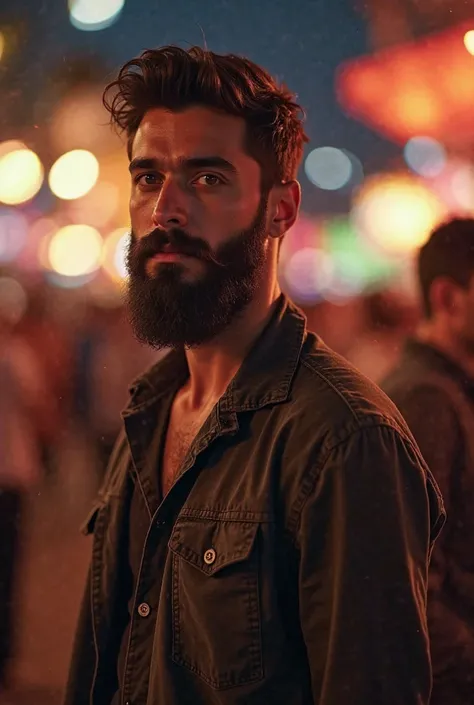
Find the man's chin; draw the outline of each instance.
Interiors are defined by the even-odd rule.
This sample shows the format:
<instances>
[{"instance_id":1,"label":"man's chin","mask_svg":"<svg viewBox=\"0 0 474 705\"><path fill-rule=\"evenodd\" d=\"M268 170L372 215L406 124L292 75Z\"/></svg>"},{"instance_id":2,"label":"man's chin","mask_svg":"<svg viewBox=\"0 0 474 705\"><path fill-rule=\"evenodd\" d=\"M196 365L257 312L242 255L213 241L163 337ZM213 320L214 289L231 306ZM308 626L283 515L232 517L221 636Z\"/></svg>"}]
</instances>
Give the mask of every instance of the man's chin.
<instances>
[{"instance_id":1,"label":"man's chin","mask_svg":"<svg viewBox=\"0 0 474 705\"><path fill-rule=\"evenodd\" d=\"M150 260L146 265L146 273L149 280L160 282L160 277L166 278L166 281L175 280L176 282L189 283L201 280L206 271L205 263L194 258L187 257L183 257L172 261L167 261L158 259Z\"/></svg>"}]
</instances>

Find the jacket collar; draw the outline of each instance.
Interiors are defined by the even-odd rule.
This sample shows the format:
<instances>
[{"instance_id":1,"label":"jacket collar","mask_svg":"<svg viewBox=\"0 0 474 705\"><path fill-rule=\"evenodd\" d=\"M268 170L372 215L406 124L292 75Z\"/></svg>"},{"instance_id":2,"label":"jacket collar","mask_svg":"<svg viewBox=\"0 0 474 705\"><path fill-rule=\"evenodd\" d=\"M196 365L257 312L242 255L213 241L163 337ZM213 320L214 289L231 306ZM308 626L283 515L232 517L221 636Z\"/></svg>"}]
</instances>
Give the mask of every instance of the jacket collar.
<instances>
[{"instance_id":1,"label":"jacket collar","mask_svg":"<svg viewBox=\"0 0 474 705\"><path fill-rule=\"evenodd\" d=\"M233 412L258 409L268 404L282 402L288 399L293 378L297 368L306 332L306 320L303 314L282 294L278 301L273 315L245 359L220 401L221 411ZM188 369L184 349L172 351L135 381L130 388L130 401L123 415L137 411L155 402L160 398L178 390L184 383L188 375Z\"/></svg>"}]
</instances>

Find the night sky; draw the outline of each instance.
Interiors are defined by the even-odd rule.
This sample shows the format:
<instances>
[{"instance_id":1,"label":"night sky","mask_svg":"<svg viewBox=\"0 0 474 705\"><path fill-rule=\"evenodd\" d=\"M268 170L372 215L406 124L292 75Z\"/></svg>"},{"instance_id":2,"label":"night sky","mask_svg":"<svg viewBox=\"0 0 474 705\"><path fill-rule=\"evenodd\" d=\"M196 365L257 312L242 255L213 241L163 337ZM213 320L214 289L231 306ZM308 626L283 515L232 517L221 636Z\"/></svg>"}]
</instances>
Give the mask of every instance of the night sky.
<instances>
[{"instance_id":1,"label":"night sky","mask_svg":"<svg viewBox=\"0 0 474 705\"><path fill-rule=\"evenodd\" d=\"M120 65L144 49L170 43L182 45L203 44L203 33L209 48L217 52L231 52L243 54L265 67L294 90L308 114L306 128L311 141L306 150L327 145L349 149L361 160L366 174L384 169L389 161L400 154L400 149L344 115L338 105L334 90L335 71L342 62L369 52L365 17L354 9L356 0L164 0L127 0L122 14L114 25L102 31L86 32L75 29L69 22L67 0L15 0L15 10L9 0L0 0L0 22L20 23L23 31L18 55L6 74L0 72L6 109L10 116L16 107L16 122L34 120L39 111L45 117L54 98L54 84L58 71L67 70L68 63L79 55L97 63L98 73L106 82ZM346 211L350 196L334 192L320 191L310 184L301 170L305 211L316 214ZM0 127L5 124L5 112Z\"/></svg>"}]
</instances>

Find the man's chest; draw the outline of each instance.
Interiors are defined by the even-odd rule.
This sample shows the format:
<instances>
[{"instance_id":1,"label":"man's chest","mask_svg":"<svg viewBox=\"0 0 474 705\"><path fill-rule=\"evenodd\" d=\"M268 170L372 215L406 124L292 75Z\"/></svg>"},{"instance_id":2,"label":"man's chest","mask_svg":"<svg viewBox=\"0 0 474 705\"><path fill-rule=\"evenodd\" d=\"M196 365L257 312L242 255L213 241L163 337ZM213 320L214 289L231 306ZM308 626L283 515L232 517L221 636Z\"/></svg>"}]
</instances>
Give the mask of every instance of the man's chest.
<instances>
[{"instance_id":1,"label":"man's chest","mask_svg":"<svg viewBox=\"0 0 474 705\"><path fill-rule=\"evenodd\" d=\"M165 436L160 479L161 483L162 496L165 496L169 491L179 473L181 467L192 444L204 423L208 415L208 409L195 414L190 414L182 415L177 410L172 410Z\"/></svg>"}]
</instances>

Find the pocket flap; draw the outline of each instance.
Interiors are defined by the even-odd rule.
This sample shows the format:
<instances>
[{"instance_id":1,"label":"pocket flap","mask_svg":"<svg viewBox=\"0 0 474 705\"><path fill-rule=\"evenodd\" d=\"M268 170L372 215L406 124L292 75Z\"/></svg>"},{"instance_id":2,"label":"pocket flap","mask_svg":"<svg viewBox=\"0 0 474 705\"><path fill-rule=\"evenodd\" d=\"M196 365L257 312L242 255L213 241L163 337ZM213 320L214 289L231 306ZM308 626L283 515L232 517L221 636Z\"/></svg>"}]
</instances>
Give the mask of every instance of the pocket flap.
<instances>
[{"instance_id":1,"label":"pocket flap","mask_svg":"<svg viewBox=\"0 0 474 705\"><path fill-rule=\"evenodd\" d=\"M211 576L226 567L244 560L248 558L253 548L258 528L258 523L252 522L199 520L181 517L177 520L168 544L171 551L206 574Z\"/></svg>"}]
</instances>

